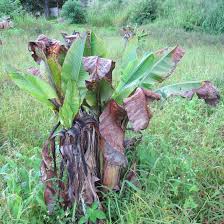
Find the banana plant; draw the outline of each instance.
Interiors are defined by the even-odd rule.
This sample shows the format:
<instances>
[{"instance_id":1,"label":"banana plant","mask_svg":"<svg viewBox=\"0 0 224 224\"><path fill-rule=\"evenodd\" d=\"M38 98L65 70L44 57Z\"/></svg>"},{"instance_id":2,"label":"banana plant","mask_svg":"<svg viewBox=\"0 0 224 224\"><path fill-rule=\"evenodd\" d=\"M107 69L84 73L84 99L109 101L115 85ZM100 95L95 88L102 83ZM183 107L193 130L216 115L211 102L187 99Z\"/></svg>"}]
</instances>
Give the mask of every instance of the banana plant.
<instances>
[{"instance_id":1,"label":"banana plant","mask_svg":"<svg viewBox=\"0 0 224 224\"><path fill-rule=\"evenodd\" d=\"M178 46L162 49L158 51L146 53L142 58L137 55L137 47L127 46L119 68L120 79L117 84L113 86L113 71L116 63L112 60L105 58L108 54L104 42L92 32L75 33L75 37L69 36L69 44L65 45L59 41L50 39L43 35L39 36L36 41L29 42L29 48L35 61L40 64L45 63L46 74L42 77L16 72L10 74L13 81L22 89L50 108L58 118L58 122L51 132L43 147L41 168L42 180L45 185L44 199L49 213L53 213L57 203L64 208L72 207L75 202L80 215L86 215L86 208L97 202L101 209L100 201L102 197L98 188L104 186L105 189L119 190L121 179L121 171L128 163L125 153L125 132L129 124L133 131L138 132L147 128L152 115L149 107L152 101L164 99L173 96L182 96L190 99L196 95L210 105L216 105L220 97L218 92L210 81L198 81L175 84L158 88L158 84L170 77L184 54L184 50Z\"/></svg>"}]
</instances>

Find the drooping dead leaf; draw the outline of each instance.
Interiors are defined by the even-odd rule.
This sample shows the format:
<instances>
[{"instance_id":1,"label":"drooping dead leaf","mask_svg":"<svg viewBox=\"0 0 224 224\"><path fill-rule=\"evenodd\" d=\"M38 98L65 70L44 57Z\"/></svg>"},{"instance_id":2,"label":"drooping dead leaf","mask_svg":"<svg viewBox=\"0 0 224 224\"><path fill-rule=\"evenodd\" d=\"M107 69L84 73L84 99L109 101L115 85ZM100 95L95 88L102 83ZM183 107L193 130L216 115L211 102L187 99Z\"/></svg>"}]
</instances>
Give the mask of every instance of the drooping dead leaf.
<instances>
[{"instance_id":1,"label":"drooping dead leaf","mask_svg":"<svg viewBox=\"0 0 224 224\"><path fill-rule=\"evenodd\" d=\"M54 180L57 176L56 172L53 167L53 160L49 147L49 142L48 139L44 146L42 152L42 160L43 158L41 165L41 179L42 181L45 185L44 198L46 205L47 205L49 214L50 214L53 212L55 203L55 199L56 191L55 186L56 188L55 180Z\"/></svg>"},{"instance_id":2,"label":"drooping dead leaf","mask_svg":"<svg viewBox=\"0 0 224 224\"><path fill-rule=\"evenodd\" d=\"M28 47L29 50L32 54L32 56L37 63L40 64L40 63L43 59L43 54L48 58L53 57L58 59L60 56L66 54L67 50L67 48L59 41L52 39L51 39L46 36L42 34L34 41L29 42Z\"/></svg>"},{"instance_id":3,"label":"drooping dead leaf","mask_svg":"<svg viewBox=\"0 0 224 224\"><path fill-rule=\"evenodd\" d=\"M212 106L216 106L219 102L220 98L220 96L218 91L212 83L208 81L205 81L202 87L199 88L196 92L197 96L201 99L204 99L206 103Z\"/></svg>"},{"instance_id":4,"label":"drooping dead leaf","mask_svg":"<svg viewBox=\"0 0 224 224\"><path fill-rule=\"evenodd\" d=\"M204 101L208 104L212 106L216 106L219 102L220 98L220 95L218 91L214 85L209 81L203 81L203 83L201 87L197 89L193 89L190 91L188 91L183 94L181 94L182 97L186 97L187 98L192 99L192 98L195 94L197 95L199 99L204 99Z\"/></svg>"},{"instance_id":5,"label":"drooping dead leaf","mask_svg":"<svg viewBox=\"0 0 224 224\"><path fill-rule=\"evenodd\" d=\"M118 166L124 166L124 168L127 164L127 159L124 155L124 154L118 151L111 147L109 143L105 142L104 155L105 158L108 163L108 164Z\"/></svg>"},{"instance_id":6,"label":"drooping dead leaf","mask_svg":"<svg viewBox=\"0 0 224 224\"><path fill-rule=\"evenodd\" d=\"M100 122L99 126L100 132L101 135L110 146L122 153L123 153L124 149L124 131L122 126L122 122L123 122L126 116L126 113L124 109L120 106L113 100L112 100L110 101L109 101L106 107L100 116Z\"/></svg>"},{"instance_id":7,"label":"drooping dead leaf","mask_svg":"<svg viewBox=\"0 0 224 224\"><path fill-rule=\"evenodd\" d=\"M148 107L148 103L151 101L160 99L159 95L148 90L144 90L140 88L138 88L133 95L129 97L124 100L124 107L127 113L129 120L133 127L134 131L139 131L144 129L148 127L149 122L152 116L152 114L149 108Z\"/></svg>"},{"instance_id":8,"label":"drooping dead leaf","mask_svg":"<svg viewBox=\"0 0 224 224\"><path fill-rule=\"evenodd\" d=\"M100 117L100 122L99 127L100 133L102 137L101 143L102 151L104 158L104 165L103 174L104 172L103 180L103 184L109 188L119 190L120 172L120 167L126 165L126 160L124 154L124 125L126 117L126 113L124 109L120 106L113 100L108 102L106 107L102 113Z\"/></svg>"},{"instance_id":9,"label":"drooping dead leaf","mask_svg":"<svg viewBox=\"0 0 224 224\"><path fill-rule=\"evenodd\" d=\"M96 183L99 179L100 176L99 171L99 150L98 146L99 132L97 126L96 120L87 114L80 112L79 116L72 126L70 130L63 130L57 133L52 132L50 140L51 150L49 149L48 144L43 148L42 157L43 159L41 168L42 180L45 185L45 201L48 207L49 213L52 213L55 204L58 199L60 199L60 204L65 208L71 207L75 201L78 205L77 209L82 215L85 211L83 209L87 204L88 206L97 201L99 204L99 199L97 194ZM56 157L55 146L55 138L59 137L59 149L61 156L60 169L57 164L56 159L60 159L59 155Z\"/></svg>"},{"instance_id":10,"label":"drooping dead leaf","mask_svg":"<svg viewBox=\"0 0 224 224\"><path fill-rule=\"evenodd\" d=\"M112 81L112 72L115 67L115 62L109 59L101 58L97 56L91 56L89 57L84 57L83 60L83 64L84 68L90 75L90 77L87 83L88 88L93 89L98 81L103 79L109 82L110 84Z\"/></svg>"}]
</instances>

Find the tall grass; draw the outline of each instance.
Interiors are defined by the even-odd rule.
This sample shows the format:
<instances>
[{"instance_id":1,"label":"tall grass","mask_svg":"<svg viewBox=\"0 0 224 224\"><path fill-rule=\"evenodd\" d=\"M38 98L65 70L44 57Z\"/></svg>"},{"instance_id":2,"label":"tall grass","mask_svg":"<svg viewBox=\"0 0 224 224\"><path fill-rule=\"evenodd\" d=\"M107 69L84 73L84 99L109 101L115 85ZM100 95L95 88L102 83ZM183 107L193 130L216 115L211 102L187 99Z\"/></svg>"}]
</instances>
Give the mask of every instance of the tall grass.
<instances>
[{"instance_id":1,"label":"tall grass","mask_svg":"<svg viewBox=\"0 0 224 224\"><path fill-rule=\"evenodd\" d=\"M126 1L128 0L123 1L117 0L113 1L109 1L103 2L98 0L98 1L93 2L95 3L91 5L90 6L87 11L87 23L92 25L95 26L103 26L107 27L112 26L119 26L124 25L128 22L129 14L131 9L135 3L135 1Z\"/></svg>"},{"instance_id":2,"label":"tall grass","mask_svg":"<svg viewBox=\"0 0 224 224\"><path fill-rule=\"evenodd\" d=\"M129 24L150 24L152 21L159 24L159 26L181 28L187 31L204 31L208 33L223 33L224 22L223 17L223 13L224 2L221 0L168 0L128 0L104 1L96 0L94 4L89 7L87 11L87 19L88 23L97 26L121 26Z\"/></svg>"}]
</instances>

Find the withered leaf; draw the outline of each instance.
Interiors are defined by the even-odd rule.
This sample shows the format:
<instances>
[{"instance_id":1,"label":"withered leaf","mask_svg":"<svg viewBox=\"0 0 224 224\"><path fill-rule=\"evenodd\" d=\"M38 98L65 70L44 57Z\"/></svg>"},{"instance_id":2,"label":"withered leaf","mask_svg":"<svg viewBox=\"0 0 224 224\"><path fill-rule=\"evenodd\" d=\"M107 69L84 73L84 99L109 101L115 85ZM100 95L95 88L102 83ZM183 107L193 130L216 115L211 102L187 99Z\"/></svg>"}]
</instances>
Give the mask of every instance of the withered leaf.
<instances>
[{"instance_id":1,"label":"withered leaf","mask_svg":"<svg viewBox=\"0 0 224 224\"><path fill-rule=\"evenodd\" d=\"M110 101L109 101L106 107L100 116L100 122L99 127L101 136L105 139L106 142L110 144L110 146L119 151L119 152L123 152L124 150L124 131L122 127L122 123L126 116L126 113L124 109L120 106L113 100L112 100Z\"/></svg>"},{"instance_id":2,"label":"withered leaf","mask_svg":"<svg viewBox=\"0 0 224 224\"><path fill-rule=\"evenodd\" d=\"M218 91L214 85L210 82L209 81L205 81L202 87L199 88L196 92L197 96L201 99L204 99L206 103L212 106L216 106L219 102L220 99L220 95Z\"/></svg>"},{"instance_id":3,"label":"withered leaf","mask_svg":"<svg viewBox=\"0 0 224 224\"><path fill-rule=\"evenodd\" d=\"M140 88L137 88L134 94L124 100L124 107L127 113L129 120L133 127L134 131L138 131L147 128L150 120L152 116L152 114L148 106L149 101L157 100L161 99L159 95L148 90L144 90Z\"/></svg>"},{"instance_id":4,"label":"withered leaf","mask_svg":"<svg viewBox=\"0 0 224 224\"><path fill-rule=\"evenodd\" d=\"M42 34L34 41L29 42L28 47L29 50L32 54L32 56L37 63L40 64L40 63L43 59L42 53L43 54L47 57L46 58L54 57L55 58L59 58L59 57L67 52L67 49L60 41L48 38L48 37Z\"/></svg>"},{"instance_id":5,"label":"withered leaf","mask_svg":"<svg viewBox=\"0 0 224 224\"><path fill-rule=\"evenodd\" d=\"M199 99L204 99L204 101L208 104L212 106L216 106L219 102L220 98L220 95L218 91L214 85L209 81L203 81L202 85L201 87L197 89L193 89L190 91L188 91L183 94L181 94L182 97L186 97L187 98L192 99L192 98L195 94L197 95Z\"/></svg>"},{"instance_id":6,"label":"withered leaf","mask_svg":"<svg viewBox=\"0 0 224 224\"><path fill-rule=\"evenodd\" d=\"M101 58L97 56L91 56L89 57L84 57L83 60L83 64L85 71L87 71L90 75L90 77L88 81L87 82L87 86L91 89L93 89L98 81L103 79L104 80L108 81L110 84L112 81L112 72L115 67L115 62L109 59Z\"/></svg>"},{"instance_id":7,"label":"withered leaf","mask_svg":"<svg viewBox=\"0 0 224 224\"><path fill-rule=\"evenodd\" d=\"M112 148L110 144L106 142L105 144L104 153L104 157L108 163L108 164L118 166L124 166L124 167L126 166L128 162L127 163L127 159L124 154L118 151L113 148Z\"/></svg>"},{"instance_id":8,"label":"withered leaf","mask_svg":"<svg viewBox=\"0 0 224 224\"><path fill-rule=\"evenodd\" d=\"M104 156L103 184L108 187L114 189L119 189L119 184L120 166L126 165L126 160L124 154L124 130L123 123L127 117L125 110L120 106L113 100L108 102L106 107L102 113L99 120L100 120L99 128L102 139L101 140L102 151Z\"/></svg>"},{"instance_id":9,"label":"withered leaf","mask_svg":"<svg viewBox=\"0 0 224 224\"><path fill-rule=\"evenodd\" d=\"M55 179L57 175L53 167L53 161L49 147L49 141L47 141L44 146L42 152L42 160L43 158L41 165L41 179L44 184L45 184L44 199L46 204L48 208L48 212L51 214L53 211L54 206L55 202L55 198L56 190L54 189L55 185L55 183L53 180L54 177Z\"/></svg>"}]
</instances>

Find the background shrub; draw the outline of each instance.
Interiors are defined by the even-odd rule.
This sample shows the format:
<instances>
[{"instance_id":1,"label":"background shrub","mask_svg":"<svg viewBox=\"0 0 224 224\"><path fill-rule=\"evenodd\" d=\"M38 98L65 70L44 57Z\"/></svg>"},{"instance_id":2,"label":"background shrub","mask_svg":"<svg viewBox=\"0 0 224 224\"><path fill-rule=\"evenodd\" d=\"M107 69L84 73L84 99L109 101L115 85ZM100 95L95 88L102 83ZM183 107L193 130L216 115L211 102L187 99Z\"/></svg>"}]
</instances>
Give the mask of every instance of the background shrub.
<instances>
[{"instance_id":1,"label":"background shrub","mask_svg":"<svg viewBox=\"0 0 224 224\"><path fill-rule=\"evenodd\" d=\"M22 6L19 0L0 0L0 17L6 16L10 16L14 17L19 15L21 14L23 10L22 11Z\"/></svg>"},{"instance_id":2,"label":"background shrub","mask_svg":"<svg viewBox=\"0 0 224 224\"><path fill-rule=\"evenodd\" d=\"M86 22L86 18L85 14L86 14L84 7L78 0L70 0L66 1L62 8L62 17L63 17L71 23L74 23L81 24Z\"/></svg>"},{"instance_id":3,"label":"background shrub","mask_svg":"<svg viewBox=\"0 0 224 224\"><path fill-rule=\"evenodd\" d=\"M139 1L135 1L137 2L133 5L132 10L130 14L131 14L129 20L130 22L140 24L140 25L148 22L153 21L156 19L157 15L157 0L143 0Z\"/></svg>"}]
</instances>

